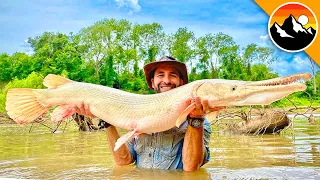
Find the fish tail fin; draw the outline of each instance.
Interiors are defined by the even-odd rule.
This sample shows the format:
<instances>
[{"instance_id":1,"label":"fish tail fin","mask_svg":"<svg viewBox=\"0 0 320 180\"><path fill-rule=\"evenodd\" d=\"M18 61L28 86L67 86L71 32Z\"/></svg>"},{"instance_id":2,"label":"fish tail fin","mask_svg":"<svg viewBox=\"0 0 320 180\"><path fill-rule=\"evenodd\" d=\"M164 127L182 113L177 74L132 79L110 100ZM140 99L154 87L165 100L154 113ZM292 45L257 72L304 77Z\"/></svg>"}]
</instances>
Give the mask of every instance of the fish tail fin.
<instances>
[{"instance_id":1,"label":"fish tail fin","mask_svg":"<svg viewBox=\"0 0 320 180\"><path fill-rule=\"evenodd\" d=\"M123 135L119 138L118 139L115 144L114 151L117 151L124 143L125 145L125 142L131 139L137 135L141 134L140 133L136 133L136 129L134 130L129 132Z\"/></svg>"},{"instance_id":2,"label":"fish tail fin","mask_svg":"<svg viewBox=\"0 0 320 180\"><path fill-rule=\"evenodd\" d=\"M32 89L24 88L17 88L13 89L10 89L7 94L6 107L7 114L16 122L19 124L24 124L29 123L33 121L47 111L49 107L47 107L41 104L38 100L38 93L35 93L36 90Z\"/></svg>"},{"instance_id":3,"label":"fish tail fin","mask_svg":"<svg viewBox=\"0 0 320 180\"><path fill-rule=\"evenodd\" d=\"M70 82L75 82L67 78L64 78L64 77L52 74L48 74L44 79L43 81L43 85L49 88L55 88L59 86Z\"/></svg>"},{"instance_id":4,"label":"fish tail fin","mask_svg":"<svg viewBox=\"0 0 320 180\"><path fill-rule=\"evenodd\" d=\"M54 110L51 114L51 121L56 122L62 121L63 120L71 116L75 113L76 113L76 111L74 107L69 106L65 105L60 105L62 106L59 106L55 109Z\"/></svg>"}]
</instances>

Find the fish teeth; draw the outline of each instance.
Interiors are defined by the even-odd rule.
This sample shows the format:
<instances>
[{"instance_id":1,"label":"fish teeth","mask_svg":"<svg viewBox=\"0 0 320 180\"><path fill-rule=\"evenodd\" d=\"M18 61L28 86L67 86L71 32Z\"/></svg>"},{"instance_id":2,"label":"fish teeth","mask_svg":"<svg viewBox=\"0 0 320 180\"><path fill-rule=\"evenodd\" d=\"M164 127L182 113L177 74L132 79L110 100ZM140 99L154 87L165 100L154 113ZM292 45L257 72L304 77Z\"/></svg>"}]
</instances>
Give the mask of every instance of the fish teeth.
<instances>
[{"instance_id":1,"label":"fish teeth","mask_svg":"<svg viewBox=\"0 0 320 180\"><path fill-rule=\"evenodd\" d=\"M294 82L297 83L305 83L304 79L300 78L301 79L298 79Z\"/></svg>"}]
</instances>

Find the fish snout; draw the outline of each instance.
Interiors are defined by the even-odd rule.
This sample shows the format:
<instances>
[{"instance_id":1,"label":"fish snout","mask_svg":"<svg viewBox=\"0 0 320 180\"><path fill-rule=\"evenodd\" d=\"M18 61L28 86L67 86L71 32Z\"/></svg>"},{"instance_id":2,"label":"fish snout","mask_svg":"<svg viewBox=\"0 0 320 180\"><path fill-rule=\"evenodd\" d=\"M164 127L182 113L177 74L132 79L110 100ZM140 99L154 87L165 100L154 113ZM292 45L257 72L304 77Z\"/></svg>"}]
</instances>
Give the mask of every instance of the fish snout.
<instances>
[{"instance_id":1,"label":"fish snout","mask_svg":"<svg viewBox=\"0 0 320 180\"><path fill-rule=\"evenodd\" d=\"M307 80L311 79L312 75L309 73L305 73L304 78L303 76L304 81L309 81Z\"/></svg>"}]
</instances>

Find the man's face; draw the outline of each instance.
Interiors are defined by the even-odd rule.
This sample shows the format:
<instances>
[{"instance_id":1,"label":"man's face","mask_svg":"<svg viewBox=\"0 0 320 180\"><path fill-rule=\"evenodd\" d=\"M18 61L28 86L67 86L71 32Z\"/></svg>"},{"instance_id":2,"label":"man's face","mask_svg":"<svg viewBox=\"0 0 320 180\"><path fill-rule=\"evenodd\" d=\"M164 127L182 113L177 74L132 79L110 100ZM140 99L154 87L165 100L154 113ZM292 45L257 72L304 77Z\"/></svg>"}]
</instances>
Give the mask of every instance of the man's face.
<instances>
[{"instance_id":1,"label":"man's face","mask_svg":"<svg viewBox=\"0 0 320 180\"><path fill-rule=\"evenodd\" d=\"M159 93L167 91L177 87L183 85L183 80L181 79L180 78L178 70L175 68L174 67L165 65L166 66L162 66L156 69L154 73L154 78L151 79L152 85L156 93Z\"/></svg>"}]
</instances>

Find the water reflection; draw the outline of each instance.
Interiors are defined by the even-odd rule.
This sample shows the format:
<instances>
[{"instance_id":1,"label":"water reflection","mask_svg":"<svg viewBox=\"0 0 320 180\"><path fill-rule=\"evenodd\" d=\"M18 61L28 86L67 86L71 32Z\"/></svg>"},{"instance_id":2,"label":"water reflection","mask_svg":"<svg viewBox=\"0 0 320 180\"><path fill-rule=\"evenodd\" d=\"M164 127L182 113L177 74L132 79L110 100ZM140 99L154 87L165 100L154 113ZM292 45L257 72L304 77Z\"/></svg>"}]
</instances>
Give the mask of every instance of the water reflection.
<instances>
[{"instance_id":1,"label":"water reflection","mask_svg":"<svg viewBox=\"0 0 320 180\"><path fill-rule=\"evenodd\" d=\"M222 167L234 169L243 168L263 167L278 166L291 166L296 165L295 158L295 150L293 140L277 135L249 136L251 135L228 135L226 136L222 136L211 138L211 155L212 159L207 166L212 167Z\"/></svg>"},{"instance_id":2,"label":"water reflection","mask_svg":"<svg viewBox=\"0 0 320 180\"><path fill-rule=\"evenodd\" d=\"M304 180L309 179L319 179L320 177L320 168L318 167L308 167L310 168L302 167L295 167L281 166L278 166L274 167L268 167L254 168L242 169L232 170L224 168L207 168L207 172L211 175L209 179L300 179Z\"/></svg>"},{"instance_id":3,"label":"water reflection","mask_svg":"<svg viewBox=\"0 0 320 180\"><path fill-rule=\"evenodd\" d=\"M201 179L210 179L210 175L205 168L203 168L196 172L185 172L181 170L168 171L166 170L149 169L145 169L137 168L132 166L128 166L124 168L122 167L113 167L112 172L109 177L111 179L124 179L128 177L130 177L130 179L162 179L181 179L186 180L198 178Z\"/></svg>"},{"instance_id":4,"label":"water reflection","mask_svg":"<svg viewBox=\"0 0 320 180\"><path fill-rule=\"evenodd\" d=\"M0 124L0 177L15 178L50 179L86 179L93 178L122 179L193 179L197 178L201 179L248 178L281 178L294 179L302 177L313 179L318 179L320 171L320 132L319 123L310 126L307 121L296 122L294 127L295 131L281 135L261 135L257 136L247 135L222 135L216 132L212 135L210 144L211 156L211 160L197 172L168 171L145 169L140 169L133 166L117 167L114 163L113 158L108 147L105 132L97 132L93 133L72 131L54 134L39 130L28 133L28 129L14 125L6 126Z\"/></svg>"}]
</instances>

